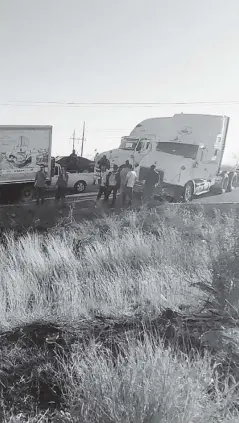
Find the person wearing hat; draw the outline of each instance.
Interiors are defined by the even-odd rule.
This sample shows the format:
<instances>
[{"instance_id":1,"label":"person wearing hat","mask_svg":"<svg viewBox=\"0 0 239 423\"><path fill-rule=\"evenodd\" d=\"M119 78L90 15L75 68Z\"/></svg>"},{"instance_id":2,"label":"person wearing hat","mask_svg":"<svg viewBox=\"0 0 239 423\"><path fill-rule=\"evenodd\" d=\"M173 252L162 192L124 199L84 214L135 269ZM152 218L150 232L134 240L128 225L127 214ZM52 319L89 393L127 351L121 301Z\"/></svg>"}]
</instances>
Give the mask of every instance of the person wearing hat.
<instances>
[{"instance_id":1,"label":"person wearing hat","mask_svg":"<svg viewBox=\"0 0 239 423\"><path fill-rule=\"evenodd\" d=\"M156 185L159 181L159 176L158 172L155 171L156 167L155 165L151 165L146 176L146 177L143 189L143 200L147 202L151 200L153 198L155 191L155 187Z\"/></svg>"},{"instance_id":2,"label":"person wearing hat","mask_svg":"<svg viewBox=\"0 0 239 423\"><path fill-rule=\"evenodd\" d=\"M40 165L40 170L36 173L35 182L34 186L36 190L36 204L39 205L40 200L42 205L43 204L45 199L44 197L46 184L46 176L44 163Z\"/></svg>"}]
</instances>

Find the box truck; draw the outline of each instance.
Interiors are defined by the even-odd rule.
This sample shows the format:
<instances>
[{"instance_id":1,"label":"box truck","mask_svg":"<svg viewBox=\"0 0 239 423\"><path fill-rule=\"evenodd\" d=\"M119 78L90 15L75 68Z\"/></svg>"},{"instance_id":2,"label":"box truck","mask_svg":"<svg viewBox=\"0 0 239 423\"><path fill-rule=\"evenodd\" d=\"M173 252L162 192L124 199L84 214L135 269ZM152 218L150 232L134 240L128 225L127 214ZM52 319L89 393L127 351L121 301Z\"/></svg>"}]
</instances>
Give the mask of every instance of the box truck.
<instances>
[{"instance_id":1,"label":"box truck","mask_svg":"<svg viewBox=\"0 0 239 423\"><path fill-rule=\"evenodd\" d=\"M160 118L149 119L141 123L146 132L150 130L155 134L156 142L153 149L142 159L138 168L138 181L134 189L135 193L142 193L144 182L148 171L151 165L155 165L160 177L160 181L156 189L155 194L162 197L166 197L176 201L182 201L187 202L191 201L193 197L211 191L215 193L224 193L227 191L232 191L237 185L237 170L238 160L227 147L229 122L229 117L223 116L194 114L177 114L163 122Z\"/></svg>"},{"instance_id":2,"label":"box truck","mask_svg":"<svg viewBox=\"0 0 239 423\"><path fill-rule=\"evenodd\" d=\"M39 170L41 164L45 165L45 170L47 177L47 182L50 186L52 177L55 173L55 163L51 161L52 138L52 126L0 126L0 193L9 198L16 198L26 202L32 198L34 190L35 173Z\"/></svg>"},{"instance_id":3,"label":"box truck","mask_svg":"<svg viewBox=\"0 0 239 423\"><path fill-rule=\"evenodd\" d=\"M29 202L34 196L34 187L36 172L40 169L40 165L44 165L47 178L46 190L53 191L56 189L56 185L61 169L60 163L56 163L55 159L51 157L52 149L52 126L0 126L0 196L4 202L13 201ZM76 193L81 193L85 191L87 187L94 184L94 173L69 173L68 188Z\"/></svg>"}]
</instances>

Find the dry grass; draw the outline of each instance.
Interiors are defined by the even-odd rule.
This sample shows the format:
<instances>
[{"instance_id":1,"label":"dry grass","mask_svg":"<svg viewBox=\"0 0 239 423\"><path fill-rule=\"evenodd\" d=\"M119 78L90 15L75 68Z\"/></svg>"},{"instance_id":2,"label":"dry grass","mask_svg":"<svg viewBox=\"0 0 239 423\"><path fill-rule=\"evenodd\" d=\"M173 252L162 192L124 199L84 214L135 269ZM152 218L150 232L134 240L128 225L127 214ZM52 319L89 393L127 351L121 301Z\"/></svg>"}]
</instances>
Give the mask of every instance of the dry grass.
<instances>
[{"instance_id":1,"label":"dry grass","mask_svg":"<svg viewBox=\"0 0 239 423\"><path fill-rule=\"evenodd\" d=\"M16 394L23 393L23 398L14 409L11 400L2 402L3 414L2 420L6 422L23 421L34 422L55 421L68 422L121 422L166 423L237 422L239 417L234 404L237 399L237 380L224 375L223 385L216 371L209 353L203 357L196 354L191 361L183 352L176 354L171 348L166 348L147 333L143 340L136 341L135 333L118 339L121 349L115 360L111 352L92 335L90 345L84 346L79 339L82 323L92 327L98 316L104 316L114 322L130 319L156 318L167 308L177 312L199 313L206 307L215 309L230 316L236 323L239 305L237 248L239 231L237 218L234 214L205 216L200 208L187 211L176 206L152 211L129 212L65 228L57 228L45 236L30 234L16 240L11 233L6 235L0 248L0 323L2 332L38 322L60 324L64 329L73 331L75 337L67 354L63 356L58 348L57 355L47 350L46 346L29 345L5 343L1 351L2 374L13 374L16 368L21 378L11 388ZM64 394L60 400L69 414L58 411L63 405L50 406L48 411L39 410L40 392L44 379L52 382L52 389L60 389ZM236 355L238 346L237 323L234 328L224 329L234 343L229 349ZM217 338L210 336L207 344L218 351L219 332L217 328ZM28 385L34 385L38 396L38 403L28 396ZM22 363L30 363L31 367L24 378ZM28 416L16 421L16 414L23 410ZM209 392L213 377L213 395ZM3 384L5 379L0 377Z\"/></svg>"}]
</instances>

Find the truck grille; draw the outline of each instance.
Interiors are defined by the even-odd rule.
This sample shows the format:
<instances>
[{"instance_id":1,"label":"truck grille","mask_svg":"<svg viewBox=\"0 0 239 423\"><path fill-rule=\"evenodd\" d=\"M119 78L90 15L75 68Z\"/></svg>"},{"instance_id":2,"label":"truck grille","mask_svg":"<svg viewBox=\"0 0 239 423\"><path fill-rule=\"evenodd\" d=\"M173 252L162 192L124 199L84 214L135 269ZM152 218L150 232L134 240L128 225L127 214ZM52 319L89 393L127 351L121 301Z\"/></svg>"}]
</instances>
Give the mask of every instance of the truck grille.
<instances>
[{"instance_id":1,"label":"truck grille","mask_svg":"<svg viewBox=\"0 0 239 423\"><path fill-rule=\"evenodd\" d=\"M140 167L139 176L139 181L142 181L146 179L147 174L149 170L149 168L145 167ZM160 170L157 170L158 174L159 172L160 178L160 183L162 184L164 177L164 172Z\"/></svg>"}]
</instances>

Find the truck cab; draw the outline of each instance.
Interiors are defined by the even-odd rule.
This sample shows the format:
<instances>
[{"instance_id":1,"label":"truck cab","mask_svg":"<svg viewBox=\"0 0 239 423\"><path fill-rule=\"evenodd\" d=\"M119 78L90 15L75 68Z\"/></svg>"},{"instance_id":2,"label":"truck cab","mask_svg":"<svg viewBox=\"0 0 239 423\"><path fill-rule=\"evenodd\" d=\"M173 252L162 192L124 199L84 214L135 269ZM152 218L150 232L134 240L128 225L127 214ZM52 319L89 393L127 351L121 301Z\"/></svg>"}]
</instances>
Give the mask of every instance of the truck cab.
<instances>
[{"instance_id":1,"label":"truck cab","mask_svg":"<svg viewBox=\"0 0 239 423\"><path fill-rule=\"evenodd\" d=\"M115 163L120 167L122 165L128 160L133 165L139 164L143 157L151 151L152 147L152 139L149 137L143 137L123 136L121 140L120 146L116 149L104 152L96 156L95 161L96 165L95 166L95 172L99 171L97 164L100 159L104 156L110 161L111 169Z\"/></svg>"}]
</instances>

